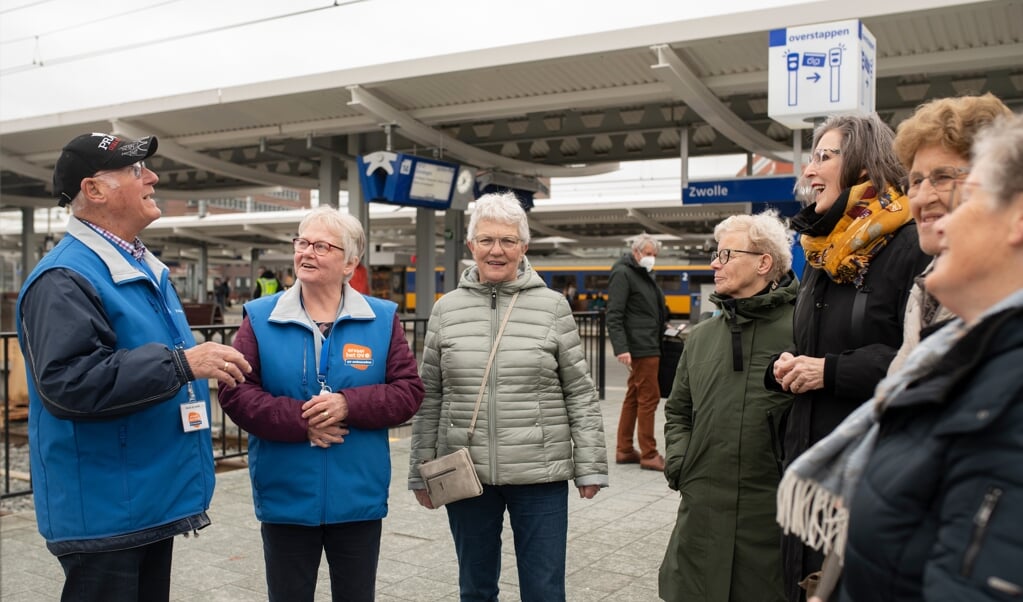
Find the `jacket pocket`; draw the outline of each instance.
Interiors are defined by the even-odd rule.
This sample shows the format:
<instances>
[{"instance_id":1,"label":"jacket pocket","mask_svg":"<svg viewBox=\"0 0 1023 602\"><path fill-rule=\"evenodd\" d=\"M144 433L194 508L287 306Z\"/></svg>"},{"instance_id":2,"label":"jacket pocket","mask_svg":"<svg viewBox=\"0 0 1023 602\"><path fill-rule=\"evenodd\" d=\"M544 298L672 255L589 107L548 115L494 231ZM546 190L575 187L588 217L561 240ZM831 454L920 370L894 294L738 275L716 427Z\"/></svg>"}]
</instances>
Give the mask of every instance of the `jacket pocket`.
<instances>
[{"instance_id":1,"label":"jacket pocket","mask_svg":"<svg viewBox=\"0 0 1023 602\"><path fill-rule=\"evenodd\" d=\"M681 491L681 485L683 481L683 477L689 456L689 451L693 444L693 438L695 433L693 429L696 423L696 411L694 409L691 416L691 427L689 433L689 438L680 460L676 463L672 462L666 465L665 475L668 482L669 488L675 491ZM666 456L666 462L670 462Z\"/></svg>"},{"instance_id":2,"label":"jacket pocket","mask_svg":"<svg viewBox=\"0 0 1023 602\"><path fill-rule=\"evenodd\" d=\"M999 486L989 486L978 508L973 517L971 535L963 557L960 573L962 577L971 577L973 572L976 561L983 546L991 519L1004 492Z\"/></svg>"}]
</instances>

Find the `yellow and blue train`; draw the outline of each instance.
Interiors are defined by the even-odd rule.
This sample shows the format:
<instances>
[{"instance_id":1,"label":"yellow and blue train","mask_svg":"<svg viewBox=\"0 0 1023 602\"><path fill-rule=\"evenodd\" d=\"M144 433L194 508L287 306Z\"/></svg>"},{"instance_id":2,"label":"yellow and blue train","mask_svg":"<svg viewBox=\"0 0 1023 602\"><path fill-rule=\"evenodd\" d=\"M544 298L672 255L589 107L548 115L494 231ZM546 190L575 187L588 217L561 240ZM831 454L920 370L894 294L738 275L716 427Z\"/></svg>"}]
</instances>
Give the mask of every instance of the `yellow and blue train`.
<instances>
[{"instance_id":1,"label":"yellow and blue train","mask_svg":"<svg viewBox=\"0 0 1023 602\"><path fill-rule=\"evenodd\" d=\"M590 265L578 265L563 263L549 263L533 260L533 267L552 290L566 291L575 286L574 310L589 310L596 299L606 300L609 276L613 261ZM665 294L666 302L673 317L687 318L699 303L700 285L713 285L713 271L709 264L673 264L655 266L654 273L655 279ZM390 299L400 304L400 311L411 313L416 309L416 267L373 266L372 294ZM443 291L444 268L439 266L435 271L436 291Z\"/></svg>"}]
</instances>

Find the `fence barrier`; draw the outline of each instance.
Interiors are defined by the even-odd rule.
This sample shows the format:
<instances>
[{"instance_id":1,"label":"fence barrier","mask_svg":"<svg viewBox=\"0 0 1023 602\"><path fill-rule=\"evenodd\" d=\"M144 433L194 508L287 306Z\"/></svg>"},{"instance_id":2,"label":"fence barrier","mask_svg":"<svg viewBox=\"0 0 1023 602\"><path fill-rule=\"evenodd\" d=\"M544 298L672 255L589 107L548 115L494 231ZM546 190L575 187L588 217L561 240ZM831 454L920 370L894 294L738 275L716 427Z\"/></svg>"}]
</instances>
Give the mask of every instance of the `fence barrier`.
<instances>
[{"instance_id":1,"label":"fence barrier","mask_svg":"<svg viewBox=\"0 0 1023 602\"><path fill-rule=\"evenodd\" d=\"M32 493L30 475L25 471L11 471L12 451L15 447L12 436L22 440L24 448L14 450L27 457L27 408L27 390L23 393L25 375L23 362L15 332L2 332L0 336L2 342L3 406L2 418L3 454L3 474L0 500ZM578 325L584 351L600 400L605 398L605 353L606 338L605 315L602 310L573 313ZM218 404L215 387L210 393L213 409L212 424L215 461L220 461L243 457L247 454L247 434L230 420ZM214 324L191 327L197 342L214 341L230 346L239 326L235 324ZM401 318L407 339L419 363L421 359L426 332L427 318ZM19 388L16 394L17 400L12 400L12 391ZM25 483L16 489L12 482ZM11 426L13 421L19 424L15 427Z\"/></svg>"}]
</instances>

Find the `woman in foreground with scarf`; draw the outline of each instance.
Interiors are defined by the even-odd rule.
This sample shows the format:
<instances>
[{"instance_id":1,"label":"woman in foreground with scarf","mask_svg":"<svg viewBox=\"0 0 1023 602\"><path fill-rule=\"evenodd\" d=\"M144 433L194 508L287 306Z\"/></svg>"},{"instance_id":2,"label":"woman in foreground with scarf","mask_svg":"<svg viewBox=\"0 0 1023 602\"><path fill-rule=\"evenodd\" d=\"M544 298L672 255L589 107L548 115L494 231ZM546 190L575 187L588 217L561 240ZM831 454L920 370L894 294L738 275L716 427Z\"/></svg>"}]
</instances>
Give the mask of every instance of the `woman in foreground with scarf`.
<instances>
[{"instance_id":1,"label":"woman in foreground with scarf","mask_svg":"<svg viewBox=\"0 0 1023 602\"><path fill-rule=\"evenodd\" d=\"M815 130L812 160L802 173L801 188L811 203L791 220L807 258L794 313L793 332L795 346L767 365L765 384L770 390L783 390L796 394L784 431L784 456L787 463L832 431L844 418L871 396L901 344L905 304L915 276L925 268L929 258L920 250L908 200L899 186L906 173L892 150L893 132L878 116L833 116ZM819 570L824 557L794 537L786 537L781 545L786 598L791 602L804 600L799 581Z\"/></svg>"},{"instance_id":2,"label":"woman in foreground with scarf","mask_svg":"<svg viewBox=\"0 0 1023 602\"><path fill-rule=\"evenodd\" d=\"M925 281L927 290L958 317L912 350L901 370L882 381L873 399L862 405L828 437L795 461L787 472L778 493L779 521L783 527L844 564L840 600L1005 600L1023 596L1023 525L1017 510L1023 502L1023 358L1023 115L1001 119L978 135L971 174L952 191L949 212L936 223L940 254Z\"/></svg>"}]
</instances>

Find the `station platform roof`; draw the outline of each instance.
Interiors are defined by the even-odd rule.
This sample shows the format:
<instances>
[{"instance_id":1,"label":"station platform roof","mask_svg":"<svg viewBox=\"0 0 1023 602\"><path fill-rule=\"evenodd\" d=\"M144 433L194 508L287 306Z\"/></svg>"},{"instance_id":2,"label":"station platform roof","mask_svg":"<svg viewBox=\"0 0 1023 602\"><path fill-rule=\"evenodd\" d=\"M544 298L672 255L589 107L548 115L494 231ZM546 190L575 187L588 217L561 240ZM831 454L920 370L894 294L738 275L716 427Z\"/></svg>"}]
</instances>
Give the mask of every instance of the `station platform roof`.
<instances>
[{"instance_id":1,"label":"station platform roof","mask_svg":"<svg viewBox=\"0 0 1023 602\"><path fill-rule=\"evenodd\" d=\"M319 188L324 162L335 161L344 188L356 154L384 149L447 158L476 167L546 179L607 172L625 161L671 158L701 156L743 152L791 160L794 132L767 117L768 33L775 28L859 18L877 39L877 112L893 127L932 97L992 91L1016 110L1023 108L1023 42L1018 24L1023 22L1023 4L1017 0L907 0L899 1L771 0L711 6L638 0L630 3L523 2L480 5L457 0L249 3L250 12L174 29L174 13L195 0L155 3L141 11L152 23L144 32L118 26L130 16L114 12L101 25L121 37L104 48L91 48L75 34L76 47L46 56L46 41L65 30L48 2L52 23L26 55L25 41L8 28L0 70L0 207L52 207L49 177L62 144L83 131L114 131L130 136L158 134L161 148L151 165L161 176L159 193L172 198L218 199L289 188ZM582 217L577 208L536 205L534 237L606 243L639 226L698 244L722 209L683 208L677 196L638 202L588 204ZM250 217L163 218L148 229L148 236L175 247L206 238L239 247L285 245L298 222L281 213L260 226ZM374 240L399 246L414 235L414 211L373 212ZM21 243L8 235L1 243L8 249ZM801 131L804 151L809 146L809 130Z\"/></svg>"}]
</instances>

